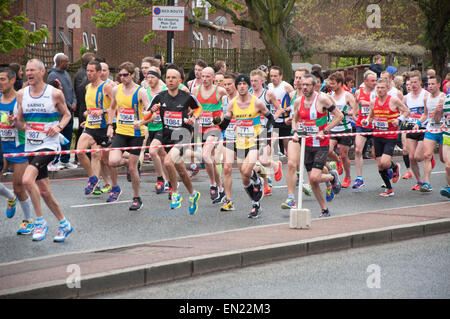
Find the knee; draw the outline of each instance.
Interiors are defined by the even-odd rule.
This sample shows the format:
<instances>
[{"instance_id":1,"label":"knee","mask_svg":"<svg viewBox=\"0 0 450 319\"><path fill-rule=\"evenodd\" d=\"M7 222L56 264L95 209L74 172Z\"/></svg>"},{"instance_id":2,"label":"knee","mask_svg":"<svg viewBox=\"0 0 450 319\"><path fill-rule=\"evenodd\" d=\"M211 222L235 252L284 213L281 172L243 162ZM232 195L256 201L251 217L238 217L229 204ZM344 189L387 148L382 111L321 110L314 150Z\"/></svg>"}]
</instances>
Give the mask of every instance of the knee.
<instances>
[{"instance_id":1,"label":"knee","mask_svg":"<svg viewBox=\"0 0 450 319\"><path fill-rule=\"evenodd\" d=\"M432 152L426 151L424 153L424 160L429 161L431 161L433 154Z\"/></svg>"},{"instance_id":2,"label":"knee","mask_svg":"<svg viewBox=\"0 0 450 319\"><path fill-rule=\"evenodd\" d=\"M39 188L39 192L41 197L45 199L46 198L50 197L51 195L51 193L49 189L47 188Z\"/></svg>"},{"instance_id":3,"label":"knee","mask_svg":"<svg viewBox=\"0 0 450 319\"><path fill-rule=\"evenodd\" d=\"M311 174L309 178L310 184L319 184L321 181L321 177L316 175Z\"/></svg>"},{"instance_id":4,"label":"knee","mask_svg":"<svg viewBox=\"0 0 450 319\"><path fill-rule=\"evenodd\" d=\"M232 172L232 165L225 164L223 167L223 174L227 176L231 176Z\"/></svg>"},{"instance_id":5,"label":"knee","mask_svg":"<svg viewBox=\"0 0 450 319\"><path fill-rule=\"evenodd\" d=\"M287 167L288 165L288 170L291 171L296 171L297 169L297 163L293 161L289 160L288 159Z\"/></svg>"}]
</instances>

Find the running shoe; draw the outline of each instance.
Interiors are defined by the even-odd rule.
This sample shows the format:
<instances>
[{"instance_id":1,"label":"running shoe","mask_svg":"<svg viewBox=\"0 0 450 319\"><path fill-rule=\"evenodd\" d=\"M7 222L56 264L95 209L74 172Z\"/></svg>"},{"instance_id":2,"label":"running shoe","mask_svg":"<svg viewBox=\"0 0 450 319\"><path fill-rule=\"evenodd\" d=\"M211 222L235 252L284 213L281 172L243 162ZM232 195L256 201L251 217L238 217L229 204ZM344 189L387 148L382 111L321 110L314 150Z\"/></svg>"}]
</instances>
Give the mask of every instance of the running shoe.
<instances>
[{"instance_id":1,"label":"running shoe","mask_svg":"<svg viewBox=\"0 0 450 319\"><path fill-rule=\"evenodd\" d=\"M440 191L440 195L444 196L445 197L450 198L450 186L448 186L446 187L441 189Z\"/></svg>"},{"instance_id":2,"label":"running shoe","mask_svg":"<svg viewBox=\"0 0 450 319\"><path fill-rule=\"evenodd\" d=\"M119 186L115 186L117 187L112 187L111 191L109 192L109 196L106 201L107 202L114 202L118 201L119 198L122 193L122 192Z\"/></svg>"},{"instance_id":3,"label":"running shoe","mask_svg":"<svg viewBox=\"0 0 450 319\"><path fill-rule=\"evenodd\" d=\"M433 170L436 164L434 156L432 156L431 165Z\"/></svg>"},{"instance_id":4,"label":"running shoe","mask_svg":"<svg viewBox=\"0 0 450 319\"><path fill-rule=\"evenodd\" d=\"M322 209L321 214L320 213L319 218L329 217L331 216L329 211L327 208L326 210Z\"/></svg>"},{"instance_id":5,"label":"running shoe","mask_svg":"<svg viewBox=\"0 0 450 319\"><path fill-rule=\"evenodd\" d=\"M338 173L336 170L331 170L330 172L334 177L333 181L331 181L332 186L334 194L336 195L340 192L341 188L341 184Z\"/></svg>"},{"instance_id":6,"label":"running shoe","mask_svg":"<svg viewBox=\"0 0 450 319\"><path fill-rule=\"evenodd\" d=\"M381 195L379 196L386 197L390 197L395 195L395 194L393 189L388 189L384 192L379 194Z\"/></svg>"},{"instance_id":7,"label":"running shoe","mask_svg":"<svg viewBox=\"0 0 450 319\"><path fill-rule=\"evenodd\" d=\"M255 164L255 169L258 168L259 168L259 172L258 175L264 178L268 177L267 176L267 172L265 167L258 161Z\"/></svg>"},{"instance_id":8,"label":"running shoe","mask_svg":"<svg viewBox=\"0 0 450 319\"><path fill-rule=\"evenodd\" d=\"M35 228L35 226L32 220L31 221L25 220L23 220L17 231L17 235L27 235L32 234Z\"/></svg>"},{"instance_id":9,"label":"running shoe","mask_svg":"<svg viewBox=\"0 0 450 319\"><path fill-rule=\"evenodd\" d=\"M162 181L157 181L155 184L155 186L156 194L160 194L164 192L164 182Z\"/></svg>"},{"instance_id":10,"label":"running shoe","mask_svg":"<svg viewBox=\"0 0 450 319\"><path fill-rule=\"evenodd\" d=\"M396 163L396 169L393 171L392 180L393 183L397 183L400 177L400 164L398 163Z\"/></svg>"},{"instance_id":11,"label":"running shoe","mask_svg":"<svg viewBox=\"0 0 450 319\"><path fill-rule=\"evenodd\" d=\"M330 161L329 164L331 170L337 170L337 165L335 161Z\"/></svg>"},{"instance_id":12,"label":"running shoe","mask_svg":"<svg viewBox=\"0 0 450 319\"><path fill-rule=\"evenodd\" d=\"M423 184L422 182L417 182L411 189L411 190L415 190L415 191L419 190L420 192L420 189Z\"/></svg>"},{"instance_id":13,"label":"running shoe","mask_svg":"<svg viewBox=\"0 0 450 319\"><path fill-rule=\"evenodd\" d=\"M254 192L255 196L254 197L254 201L258 202L263 198L264 194L263 188L264 182L264 181L260 176L259 179L259 183L258 185L254 184L253 186L254 188Z\"/></svg>"},{"instance_id":14,"label":"running shoe","mask_svg":"<svg viewBox=\"0 0 450 319\"><path fill-rule=\"evenodd\" d=\"M224 204L221 206L220 210L223 211L234 211L235 209L232 201L230 200L225 200Z\"/></svg>"},{"instance_id":15,"label":"running shoe","mask_svg":"<svg viewBox=\"0 0 450 319\"><path fill-rule=\"evenodd\" d=\"M267 186L264 186L264 196L271 196L272 194L272 189L269 185L265 185Z\"/></svg>"},{"instance_id":16,"label":"running shoe","mask_svg":"<svg viewBox=\"0 0 450 319\"><path fill-rule=\"evenodd\" d=\"M64 242L68 235L73 231L73 227L69 224L69 225L65 227L61 227L61 225L58 229L57 234L54 238L53 241L56 242Z\"/></svg>"},{"instance_id":17,"label":"running shoe","mask_svg":"<svg viewBox=\"0 0 450 319\"><path fill-rule=\"evenodd\" d=\"M402 179L408 179L412 178L413 175L412 174L410 171L407 171L402 177Z\"/></svg>"},{"instance_id":18,"label":"running shoe","mask_svg":"<svg viewBox=\"0 0 450 319\"><path fill-rule=\"evenodd\" d=\"M16 194L13 198L14 199L7 199L7 201L6 214L7 218L13 218L15 214L16 210L16 208L18 198Z\"/></svg>"},{"instance_id":19,"label":"running shoe","mask_svg":"<svg viewBox=\"0 0 450 319\"><path fill-rule=\"evenodd\" d=\"M199 173L199 170L196 164L194 168L192 166L188 168L188 173L191 178L195 176Z\"/></svg>"},{"instance_id":20,"label":"running shoe","mask_svg":"<svg viewBox=\"0 0 450 319\"><path fill-rule=\"evenodd\" d=\"M340 160L335 164L337 164L337 168L336 170L339 175L342 175L344 171L343 168L342 160Z\"/></svg>"},{"instance_id":21,"label":"running shoe","mask_svg":"<svg viewBox=\"0 0 450 319\"><path fill-rule=\"evenodd\" d=\"M218 192L218 187L216 186L210 186L210 197L213 202L219 195Z\"/></svg>"},{"instance_id":22,"label":"running shoe","mask_svg":"<svg viewBox=\"0 0 450 319\"><path fill-rule=\"evenodd\" d=\"M211 202L214 204L219 203L221 203L225 197L225 191L223 190L224 191L219 191L219 196L215 199Z\"/></svg>"},{"instance_id":23,"label":"running shoe","mask_svg":"<svg viewBox=\"0 0 450 319\"><path fill-rule=\"evenodd\" d=\"M250 213L248 214L248 218L255 219L259 218L261 215L261 208L259 203L256 203L252 205L252 209Z\"/></svg>"},{"instance_id":24,"label":"running shoe","mask_svg":"<svg viewBox=\"0 0 450 319\"><path fill-rule=\"evenodd\" d=\"M285 201L285 202L282 203L281 206L282 209L291 209L296 208L296 204L295 199L291 198L288 197Z\"/></svg>"},{"instance_id":25,"label":"running shoe","mask_svg":"<svg viewBox=\"0 0 450 319\"><path fill-rule=\"evenodd\" d=\"M312 187L308 184L303 184L303 193L308 196L311 196L312 192Z\"/></svg>"},{"instance_id":26,"label":"running shoe","mask_svg":"<svg viewBox=\"0 0 450 319\"><path fill-rule=\"evenodd\" d=\"M193 215L197 212L198 208L198 203L201 195L200 192L196 191L195 190L194 196L189 196L189 214Z\"/></svg>"},{"instance_id":27,"label":"running shoe","mask_svg":"<svg viewBox=\"0 0 450 319\"><path fill-rule=\"evenodd\" d=\"M86 188L85 189L85 195L89 195L93 194L94 191L96 187L99 183L99 181L98 177L94 175L95 176L91 176L88 180L88 184Z\"/></svg>"},{"instance_id":28,"label":"running shoe","mask_svg":"<svg viewBox=\"0 0 450 319\"><path fill-rule=\"evenodd\" d=\"M363 179L356 179L355 182L352 187L354 189L358 189L365 185Z\"/></svg>"},{"instance_id":29,"label":"running shoe","mask_svg":"<svg viewBox=\"0 0 450 319\"><path fill-rule=\"evenodd\" d=\"M331 187L327 187L326 190L325 194L326 198L326 201L331 202L334 198L335 197L335 193L333 192L333 188Z\"/></svg>"},{"instance_id":30,"label":"running shoe","mask_svg":"<svg viewBox=\"0 0 450 319\"><path fill-rule=\"evenodd\" d=\"M432 188L431 186L428 182L424 182L421 186L419 190L421 191L419 192L432 192Z\"/></svg>"},{"instance_id":31,"label":"running shoe","mask_svg":"<svg viewBox=\"0 0 450 319\"><path fill-rule=\"evenodd\" d=\"M33 241L41 241L45 239L48 231L48 227L47 222L46 222L39 224L35 224L35 227L32 238Z\"/></svg>"},{"instance_id":32,"label":"running shoe","mask_svg":"<svg viewBox=\"0 0 450 319\"><path fill-rule=\"evenodd\" d=\"M106 184L102 187L99 186L101 185L97 185L93 193L95 195L100 195L105 193L109 193L111 190L111 186L110 184Z\"/></svg>"},{"instance_id":33,"label":"running shoe","mask_svg":"<svg viewBox=\"0 0 450 319\"><path fill-rule=\"evenodd\" d=\"M272 181L270 177L267 177L267 181L269 186L272 187L273 185L272 186Z\"/></svg>"},{"instance_id":34,"label":"running shoe","mask_svg":"<svg viewBox=\"0 0 450 319\"><path fill-rule=\"evenodd\" d=\"M342 188L347 188L349 187L351 183L351 179L350 179L346 177L346 179L345 177L341 185Z\"/></svg>"},{"instance_id":35,"label":"running shoe","mask_svg":"<svg viewBox=\"0 0 450 319\"><path fill-rule=\"evenodd\" d=\"M140 197L134 197L131 206L129 208L130 211L136 211L140 210L143 206L143 205L142 201Z\"/></svg>"},{"instance_id":36,"label":"running shoe","mask_svg":"<svg viewBox=\"0 0 450 319\"><path fill-rule=\"evenodd\" d=\"M181 194L177 193L178 192L173 192L171 198L171 203L170 208L173 209L177 209L181 207L182 198Z\"/></svg>"},{"instance_id":37,"label":"running shoe","mask_svg":"<svg viewBox=\"0 0 450 319\"><path fill-rule=\"evenodd\" d=\"M280 181L282 178L282 173L283 175L282 168L282 162L280 161L278 161L278 165L277 170L275 173L274 178L275 176L275 181Z\"/></svg>"}]
</instances>

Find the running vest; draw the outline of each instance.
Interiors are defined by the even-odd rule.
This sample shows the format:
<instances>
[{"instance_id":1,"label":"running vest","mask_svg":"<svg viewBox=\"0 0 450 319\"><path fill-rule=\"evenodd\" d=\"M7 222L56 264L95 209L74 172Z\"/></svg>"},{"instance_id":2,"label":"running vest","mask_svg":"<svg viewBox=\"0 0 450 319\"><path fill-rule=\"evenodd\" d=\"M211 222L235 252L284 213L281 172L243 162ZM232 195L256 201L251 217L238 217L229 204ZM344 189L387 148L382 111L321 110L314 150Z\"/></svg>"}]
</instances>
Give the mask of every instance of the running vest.
<instances>
[{"instance_id":1,"label":"running vest","mask_svg":"<svg viewBox=\"0 0 450 319\"><path fill-rule=\"evenodd\" d=\"M306 108L304 104L305 96L301 96L300 107L298 111L299 123L298 134L301 135L315 136L326 127L328 123L327 119L328 112L320 113L317 110L316 106L319 95L319 93L315 93L313 101L309 109ZM322 141L314 137L306 139L306 146L317 147L326 146L330 145L329 144L330 137L327 135Z\"/></svg>"},{"instance_id":2,"label":"running vest","mask_svg":"<svg viewBox=\"0 0 450 319\"><path fill-rule=\"evenodd\" d=\"M194 88L202 84L197 84L197 78L195 78L191 83L190 87L189 88L190 93L193 93ZM200 82L202 81L200 80L199 80Z\"/></svg>"},{"instance_id":3,"label":"running vest","mask_svg":"<svg viewBox=\"0 0 450 319\"><path fill-rule=\"evenodd\" d=\"M157 131L162 130L163 126L161 120L160 112L159 110L155 113L156 115L153 121L148 123L147 126L149 131ZM150 87L147 87L146 91L149 98L150 103L151 102L153 98L150 91ZM164 86L162 90L167 90L167 86Z\"/></svg>"},{"instance_id":4,"label":"running vest","mask_svg":"<svg viewBox=\"0 0 450 319\"><path fill-rule=\"evenodd\" d=\"M360 87L359 92L359 96L357 101L358 103L358 116L356 124L356 126L360 127L364 127L361 123L362 120L367 118L369 114L370 110L370 109L369 105L362 107L360 101L365 101L369 102L373 99L375 98L375 90L368 94L365 93L363 87ZM365 127L369 129L373 128L371 123L370 123Z\"/></svg>"},{"instance_id":5,"label":"running vest","mask_svg":"<svg viewBox=\"0 0 450 319\"><path fill-rule=\"evenodd\" d=\"M398 112L394 112L389 108L389 103L392 97L388 95L383 105L379 105L379 97L376 97L373 111L374 113L374 118L373 122L374 132L398 131L398 128L391 123L398 118L399 114ZM390 139L397 139L398 135L397 133L389 134L379 135L379 137Z\"/></svg>"},{"instance_id":6,"label":"running vest","mask_svg":"<svg viewBox=\"0 0 450 319\"><path fill-rule=\"evenodd\" d=\"M442 124L444 120L444 116L437 124L434 119L434 114L435 110L438 105L439 101L444 94L440 93L437 97L433 98L432 97L430 93L429 97L428 97L426 105L428 113L427 125L426 128L429 129L439 129ZM440 134L440 132L436 133L431 133L434 134Z\"/></svg>"},{"instance_id":7,"label":"running vest","mask_svg":"<svg viewBox=\"0 0 450 319\"><path fill-rule=\"evenodd\" d=\"M275 110L272 104L267 101L266 97L267 89L263 89L263 91L259 97L256 97L260 100L265 104L267 108L272 114L273 115L275 114ZM262 128L265 128L267 124L267 119L262 113L260 116L261 120L261 124ZM253 94L253 90L254 89L250 88L249 92ZM273 126L272 125L269 132L272 132L273 128Z\"/></svg>"},{"instance_id":8,"label":"running vest","mask_svg":"<svg viewBox=\"0 0 450 319\"><path fill-rule=\"evenodd\" d=\"M397 89L394 87L392 87L387 93L387 95L394 97L398 97L398 89Z\"/></svg>"},{"instance_id":9,"label":"running vest","mask_svg":"<svg viewBox=\"0 0 450 319\"><path fill-rule=\"evenodd\" d=\"M213 121L214 117L221 117L223 112L222 111L222 104L218 97L218 85L213 92L208 98L204 98L201 92L204 85L200 85L196 98L202 107L202 112L199 118L199 129L201 133L205 133L206 131L216 127L218 127L213 125Z\"/></svg>"},{"instance_id":10,"label":"running vest","mask_svg":"<svg viewBox=\"0 0 450 319\"><path fill-rule=\"evenodd\" d=\"M445 137L448 138L450 138L450 94L447 94L444 104L443 109L444 112L443 117L445 124L446 131L443 132Z\"/></svg>"},{"instance_id":11,"label":"running vest","mask_svg":"<svg viewBox=\"0 0 450 319\"><path fill-rule=\"evenodd\" d=\"M18 147L20 145L24 145L25 141L25 137L24 132L18 130L12 126L7 123L0 122L0 133L1 141L5 147L6 143L12 146ZM1 102L2 94L0 92L0 112L2 113L2 117L7 117L8 113L12 111L14 115L17 115L17 99L15 98L10 102L5 104ZM8 152L5 150L3 151L6 153Z\"/></svg>"},{"instance_id":12,"label":"running vest","mask_svg":"<svg viewBox=\"0 0 450 319\"><path fill-rule=\"evenodd\" d=\"M110 106L111 102L110 98L105 94L104 89L104 85L108 82L102 82L97 88L93 88L91 83L87 85L85 99L86 103L86 107L88 114L87 116L86 127L92 129L107 128L108 118L107 110ZM103 109L103 114L99 116L93 116L90 111Z\"/></svg>"},{"instance_id":13,"label":"running vest","mask_svg":"<svg viewBox=\"0 0 450 319\"><path fill-rule=\"evenodd\" d=\"M224 133L224 136L226 140L235 140L236 138L235 129L236 123L236 119L234 115L231 120ZM226 112L227 107L230 102L229 100L229 96L227 95L224 100L223 103L223 111Z\"/></svg>"},{"instance_id":14,"label":"running vest","mask_svg":"<svg viewBox=\"0 0 450 319\"><path fill-rule=\"evenodd\" d=\"M256 111L255 106L256 96L252 95L251 101L249 105L246 109L241 109L238 105L236 99L233 100L233 114L236 119L236 149L247 149L257 145L256 141L251 138L257 138L261 131L260 114Z\"/></svg>"},{"instance_id":15,"label":"running vest","mask_svg":"<svg viewBox=\"0 0 450 319\"><path fill-rule=\"evenodd\" d=\"M330 132L341 132L349 130L351 130L351 116L345 115L343 119L340 124L336 125L333 129L330 130ZM335 92L333 92L331 96L334 98L336 103L336 106L340 111L345 112L343 111L348 112L351 108L350 106L346 104L346 91L344 91L344 93L339 100L335 99ZM333 119L334 117L335 116L329 113L329 121L330 123Z\"/></svg>"},{"instance_id":16,"label":"running vest","mask_svg":"<svg viewBox=\"0 0 450 319\"><path fill-rule=\"evenodd\" d=\"M289 83L283 81L276 87L272 84L274 83L269 83L268 86L269 90L270 90L275 93L274 94L282 109L285 109L290 106L290 99L289 95L286 91L285 89L285 85ZM285 119L289 117L290 112L285 111L275 120L276 125L277 124L283 124L285 123ZM272 114L274 114L276 110L272 109Z\"/></svg>"},{"instance_id":17,"label":"running vest","mask_svg":"<svg viewBox=\"0 0 450 319\"><path fill-rule=\"evenodd\" d=\"M408 119L407 122L410 127L414 126L420 118L424 112L424 101L426 90L422 89L418 97L413 99L412 95L412 91L406 95L406 104L410 110L410 114ZM423 128L422 124L420 127Z\"/></svg>"},{"instance_id":18,"label":"running vest","mask_svg":"<svg viewBox=\"0 0 450 319\"><path fill-rule=\"evenodd\" d=\"M143 125L139 129L135 130L133 123L143 118L143 105L139 100L138 93L141 88L139 85L132 95L125 95L123 92L123 84L119 84L117 90L116 103L117 101L117 124L116 133L129 136L141 137L145 136L145 129Z\"/></svg>"},{"instance_id":19,"label":"running vest","mask_svg":"<svg viewBox=\"0 0 450 319\"><path fill-rule=\"evenodd\" d=\"M26 87L23 92L23 98L22 103L23 115L25 123L25 152L31 152L43 149L49 149L55 151L60 149L59 135L57 134L53 136L47 135L47 132L50 127L56 127L59 123L59 113L53 102L52 95L54 88L50 85L47 84L41 96L36 97L32 97L30 93L30 86Z\"/></svg>"}]
</instances>

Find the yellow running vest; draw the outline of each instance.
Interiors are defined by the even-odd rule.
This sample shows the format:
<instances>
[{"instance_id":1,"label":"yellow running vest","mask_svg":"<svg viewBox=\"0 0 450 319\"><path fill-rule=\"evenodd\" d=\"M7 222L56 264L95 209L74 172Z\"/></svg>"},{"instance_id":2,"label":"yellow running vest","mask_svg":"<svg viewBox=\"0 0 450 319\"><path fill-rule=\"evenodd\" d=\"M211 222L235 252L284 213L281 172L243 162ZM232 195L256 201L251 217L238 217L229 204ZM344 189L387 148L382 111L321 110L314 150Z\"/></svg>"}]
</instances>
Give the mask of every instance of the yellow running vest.
<instances>
[{"instance_id":1,"label":"yellow running vest","mask_svg":"<svg viewBox=\"0 0 450 319\"><path fill-rule=\"evenodd\" d=\"M257 145L255 140L261 132L261 127L260 114L256 111L255 107L256 97L252 95L251 101L249 105L246 109L241 109L238 105L236 99L234 99L233 106L233 115L236 120L236 149L247 149Z\"/></svg>"},{"instance_id":2,"label":"yellow running vest","mask_svg":"<svg viewBox=\"0 0 450 319\"><path fill-rule=\"evenodd\" d=\"M109 97L105 94L104 90L104 86L107 82L102 82L97 88L93 88L91 83L87 85L85 98L86 104L86 108L88 113L85 126L90 129L107 128L108 118L107 110L110 106L111 101ZM89 113L93 110L97 110L102 108L104 111L103 115L99 116L94 116Z\"/></svg>"},{"instance_id":3,"label":"yellow running vest","mask_svg":"<svg viewBox=\"0 0 450 319\"><path fill-rule=\"evenodd\" d=\"M125 95L123 92L123 83L118 85L116 100L117 104L117 118L116 125L117 123L116 133L129 136L141 137L145 136L145 126L141 126L139 129L135 130L133 123L143 118L143 105L139 100L138 93L141 88L140 85L132 95Z\"/></svg>"}]
</instances>

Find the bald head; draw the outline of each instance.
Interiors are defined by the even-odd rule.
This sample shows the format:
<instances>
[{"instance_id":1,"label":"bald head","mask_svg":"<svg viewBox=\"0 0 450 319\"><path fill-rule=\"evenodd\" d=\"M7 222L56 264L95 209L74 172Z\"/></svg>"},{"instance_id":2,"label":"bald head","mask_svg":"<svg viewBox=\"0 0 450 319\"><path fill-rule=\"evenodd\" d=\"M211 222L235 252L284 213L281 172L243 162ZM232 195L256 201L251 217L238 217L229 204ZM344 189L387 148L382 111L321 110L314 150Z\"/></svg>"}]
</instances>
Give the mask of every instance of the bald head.
<instances>
[{"instance_id":1,"label":"bald head","mask_svg":"<svg viewBox=\"0 0 450 319\"><path fill-rule=\"evenodd\" d=\"M214 79L214 75L215 73L213 68L211 67L206 67L202 70L201 74L202 84L206 87L208 88L209 87L213 84Z\"/></svg>"}]
</instances>

